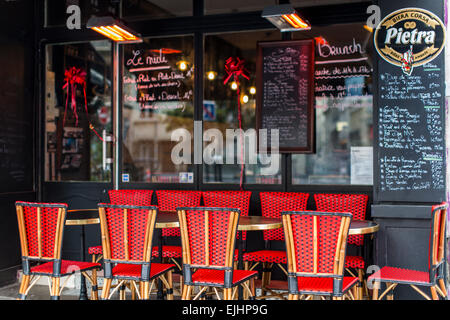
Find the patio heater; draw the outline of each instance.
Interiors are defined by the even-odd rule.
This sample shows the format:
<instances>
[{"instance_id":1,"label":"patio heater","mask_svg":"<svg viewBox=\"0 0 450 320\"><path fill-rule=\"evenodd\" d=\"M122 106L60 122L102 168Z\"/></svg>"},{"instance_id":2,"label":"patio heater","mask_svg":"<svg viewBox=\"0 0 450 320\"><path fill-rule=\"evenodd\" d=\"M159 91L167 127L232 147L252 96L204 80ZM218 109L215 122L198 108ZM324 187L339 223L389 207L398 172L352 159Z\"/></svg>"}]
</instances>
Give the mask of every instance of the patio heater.
<instances>
[{"instance_id":1,"label":"patio heater","mask_svg":"<svg viewBox=\"0 0 450 320\"><path fill-rule=\"evenodd\" d=\"M291 4L283 4L279 5L269 6L264 9L261 16L269 21L278 28L282 32L310 30L312 25L308 21L301 17Z\"/></svg>"},{"instance_id":2,"label":"patio heater","mask_svg":"<svg viewBox=\"0 0 450 320\"><path fill-rule=\"evenodd\" d=\"M114 134L108 134L104 129L102 134L103 142L103 156L102 162L103 170L108 170L109 166L113 163L113 158L107 158L106 153L107 146L106 145L107 142L111 143L118 140L119 128L119 97L120 55L119 44L138 43L143 41L140 34L125 25L122 21L111 16L93 16L88 21L86 27L99 33L113 41L113 102L114 126L113 130ZM117 164L114 168L113 173L114 189L119 189L119 169ZM119 148L117 146L113 149L115 159L119 159Z\"/></svg>"}]
</instances>

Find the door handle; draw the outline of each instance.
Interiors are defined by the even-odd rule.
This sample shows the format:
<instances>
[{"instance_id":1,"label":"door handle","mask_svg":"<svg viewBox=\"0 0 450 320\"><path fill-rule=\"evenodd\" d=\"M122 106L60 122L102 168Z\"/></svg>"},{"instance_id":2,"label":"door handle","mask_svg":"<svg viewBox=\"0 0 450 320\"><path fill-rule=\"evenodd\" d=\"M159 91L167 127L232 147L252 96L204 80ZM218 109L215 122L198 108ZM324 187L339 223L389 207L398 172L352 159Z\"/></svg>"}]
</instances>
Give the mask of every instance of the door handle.
<instances>
[{"instance_id":1,"label":"door handle","mask_svg":"<svg viewBox=\"0 0 450 320\"><path fill-rule=\"evenodd\" d=\"M102 167L104 171L108 171L111 170L111 166L109 165L113 163L113 158L107 156L107 145L108 141L109 143L113 142L113 135L106 132L106 130L103 130L102 133Z\"/></svg>"}]
</instances>

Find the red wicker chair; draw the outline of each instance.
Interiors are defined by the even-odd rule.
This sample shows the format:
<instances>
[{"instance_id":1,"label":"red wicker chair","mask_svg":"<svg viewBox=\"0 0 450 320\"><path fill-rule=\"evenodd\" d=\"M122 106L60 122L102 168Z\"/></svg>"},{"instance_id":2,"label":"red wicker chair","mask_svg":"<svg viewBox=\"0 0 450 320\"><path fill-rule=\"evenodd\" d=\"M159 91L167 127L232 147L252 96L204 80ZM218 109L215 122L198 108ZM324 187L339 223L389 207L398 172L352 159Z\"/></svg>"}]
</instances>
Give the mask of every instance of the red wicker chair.
<instances>
[{"instance_id":1,"label":"red wicker chair","mask_svg":"<svg viewBox=\"0 0 450 320\"><path fill-rule=\"evenodd\" d=\"M149 206L151 205L153 190L109 190L108 192L111 204L122 205ZM92 246L88 248L88 252L92 257L92 262L99 262L102 257L102 245L98 246Z\"/></svg>"},{"instance_id":2,"label":"red wicker chair","mask_svg":"<svg viewBox=\"0 0 450 320\"><path fill-rule=\"evenodd\" d=\"M430 287L431 294L433 300L439 300L438 292L443 298L447 298L447 290L444 282L445 264L445 250L447 214L448 203L443 203L432 207L430 232L429 241L429 254L428 271L420 271L396 267L385 266L372 275L368 277L368 282L373 284L373 300L381 300L386 294L387 300L393 300L394 296L394 289L400 284L405 284L410 286L416 291L428 300L431 298L416 286L423 286ZM380 282L386 283L386 290L379 296Z\"/></svg>"},{"instance_id":3,"label":"red wicker chair","mask_svg":"<svg viewBox=\"0 0 450 320\"><path fill-rule=\"evenodd\" d=\"M204 205L208 207L216 207L239 208L241 216L249 216L249 207L250 203L251 191L205 191L201 194L203 195ZM245 243L247 232L243 231L237 233L237 239L240 239L240 235L242 232L242 240L244 244L243 250L245 251ZM235 256L235 260L238 260L238 254L236 249Z\"/></svg>"},{"instance_id":4,"label":"red wicker chair","mask_svg":"<svg viewBox=\"0 0 450 320\"><path fill-rule=\"evenodd\" d=\"M202 191L173 190L156 190L159 211L175 211L177 207L196 206L200 206ZM181 246L174 245L170 246L163 244L162 253L163 258L169 258L181 271L181 267L175 259L182 257L182 250ZM180 237L180 228L164 228L162 231L163 238L168 237ZM157 258L159 255L159 247L155 246L153 249L152 256Z\"/></svg>"},{"instance_id":5,"label":"red wicker chair","mask_svg":"<svg viewBox=\"0 0 450 320\"><path fill-rule=\"evenodd\" d=\"M327 296L337 300L348 298L355 299L357 293L356 286L359 281L357 277L344 277L345 256L347 237L352 215L348 213L314 212L283 212L282 217L287 251L289 300L295 300L304 298L309 299L313 296L318 295L323 299Z\"/></svg>"},{"instance_id":6,"label":"red wicker chair","mask_svg":"<svg viewBox=\"0 0 450 320\"><path fill-rule=\"evenodd\" d=\"M368 196L363 194L315 194L314 197L318 211L329 212L347 212L352 213L353 220L364 220L366 215L366 209L368 200ZM362 300L363 291L365 263L364 259L361 254L360 255L348 256L346 257L345 266L346 270L353 276L357 276L351 271L352 268L356 270L359 281L358 295ZM356 245L361 253L364 243L364 235L350 235L348 238L348 244ZM367 292L367 286L365 286L366 290Z\"/></svg>"},{"instance_id":7,"label":"red wicker chair","mask_svg":"<svg viewBox=\"0 0 450 320\"><path fill-rule=\"evenodd\" d=\"M266 297L266 292L269 292L271 296L283 298L283 294L278 294L268 288L270 282L272 269L274 264L278 266L286 275L287 273L282 265L287 263L286 255L286 251L276 250L270 250L270 245L272 241L284 241L284 236L282 228L274 230L263 230L263 236L265 243L265 249L253 252L248 252L243 255L243 259L245 263L245 269L252 270L261 262L263 266L262 273L262 283L261 285L262 295L257 298L260 299ZM307 193L283 192L261 192L260 194L262 213L262 217L281 219L281 211L287 211L306 210L307 201L309 196Z\"/></svg>"},{"instance_id":8,"label":"red wicker chair","mask_svg":"<svg viewBox=\"0 0 450 320\"><path fill-rule=\"evenodd\" d=\"M21 245L23 274L19 291L19 299L25 300L27 295L30 290L41 276L45 276L51 278L50 293L52 300L59 300L62 291L69 278L74 274L78 272L82 273L92 284L93 292L91 299L98 300L96 274L92 272L91 277L86 272L95 270L101 267L101 264L87 262L63 260L61 258L63 235L67 210L67 204L36 203L24 202L18 201L16 207ZM68 276L62 285L60 288L60 279L65 276ZM37 262L41 264L30 266L30 262Z\"/></svg>"},{"instance_id":9,"label":"red wicker chair","mask_svg":"<svg viewBox=\"0 0 450 320\"><path fill-rule=\"evenodd\" d=\"M184 282L182 300L189 300L194 286L202 287L193 300L201 296L207 289L212 287L218 299L221 299L216 288L223 288L223 300L233 300L238 287L241 284L252 298L254 294L254 280L257 276L257 271L241 270L234 270L233 265L236 235L239 217L239 209L221 208L196 207L192 208L177 208L178 212L183 248L183 276Z\"/></svg>"},{"instance_id":10,"label":"red wicker chair","mask_svg":"<svg viewBox=\"0 0 450 320\"><path fill-rule=\"evenodd\" d=\"M131 282L133 288L140 299L148 300L155 280L160 279L164 284L166 288L166 293L169 300L173 300L172 275L172 271L176 266L172 264L151 263L151 252L153 235L158 209L156 206L135 206L121 205L99 204L99 214L101 226L104 268L104 284L102 292L102 299L109 299L117 289L127 282ZM119 282L116 288L110 293L111 283L114 279L118 279Z\"/></svg>"}]
</instances>

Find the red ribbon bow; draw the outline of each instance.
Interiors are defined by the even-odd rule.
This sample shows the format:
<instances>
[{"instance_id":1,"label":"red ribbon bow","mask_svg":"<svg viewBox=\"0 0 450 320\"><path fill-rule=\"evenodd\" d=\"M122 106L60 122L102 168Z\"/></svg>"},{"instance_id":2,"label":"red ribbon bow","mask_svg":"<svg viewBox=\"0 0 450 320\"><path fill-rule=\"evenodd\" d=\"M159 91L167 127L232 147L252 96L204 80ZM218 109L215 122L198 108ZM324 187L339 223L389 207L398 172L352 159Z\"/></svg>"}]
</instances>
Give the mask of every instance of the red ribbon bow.
<instances>
[{"instance_id":1,"label":"red ribbon bow","mask_svg":"<svg viewBox=\"0 0 450 320\"><path fill-rule=\"evenodd\" d=\"M66 101L65 112L64 116L63 125L65 124L65 120L69 98L69 89L70 87L71 99L71 107L72 111L75 116L76 120L76 126L78 126L78 115L76 107L76 85L81 85L83 88L85 100L85 107L87 110L86 91L86 72L81 69L75 67L71 67L71 68L65 71L65 80L64 78L65 83L62 89L66 89Z\"/></svg>"},{"instance_id":2,"label":"red ribbon bow","mask_svg":"<svg viewBox=\"0 0 450 320\"><path fill-rule=\"evenodd\" d=\"M244 66L245 61L238 58L231 57L226 60L225 65L225 72L228 74L224 80L224 85L229 81L232 76L234 80L237 84L238 112L238 117L240 133L240 139L241 143L240 154L241 161L240 174L240 189L243 190L243 184L244 162L244 151L243 146L244 144L242 130L242 121L241 112L240 97L239 80L239 76L243 76L245 79L249 80L248 71Z\"/></svg>"},{"instance_id":3,"label":"red ribbon bow","mask_svg":"<svg viewBox=\"0 0 450 320\"><path fill-rule=\"evenodd\" d=\"M63 87L66 91L66 100L65 111L63 121L63 127L65 124L65 119L66 117L69 98L69 89L70 87L71 99L71 108L74 115L76 119L76 126L78 126L78 115L76 105L76 86L78 85L82 86L84 95L85 109L90 129L103 141L102 137L98 134L93 125L90 123L89 118L87 106L86 89L86 72L80 68L72 67L65 71L65 83Z\"/></svg>"},{"instance_id":4,"label":"red ribbon bow","mask_svg":"<svg viewBox=\"0 0 450 320\"><path fill-rule=\"evenodd\" d=\"M231 57L226 60L225 65L225 71L227 74L227 76L224 81L224 84L226 84L232 76L234 79L234 81L239 82L239 76L242 76L248 80L249 80L249 76L247 75L248 71L248 70L245 69L244 64L245 60L242 60L237 57L235 58Z\"/></svg>"}]
</instances>

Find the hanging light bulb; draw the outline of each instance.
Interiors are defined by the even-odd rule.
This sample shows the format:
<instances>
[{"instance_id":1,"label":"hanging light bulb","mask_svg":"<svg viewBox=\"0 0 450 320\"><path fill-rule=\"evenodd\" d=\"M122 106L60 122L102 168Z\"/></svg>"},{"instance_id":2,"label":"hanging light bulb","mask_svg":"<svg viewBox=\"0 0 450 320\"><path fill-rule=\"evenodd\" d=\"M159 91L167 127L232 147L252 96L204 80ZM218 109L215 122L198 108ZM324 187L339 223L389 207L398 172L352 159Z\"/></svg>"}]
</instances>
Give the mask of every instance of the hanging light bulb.
<instances>
[{"instance_id":1,"label":"hanging light bulb","mask_svg":"<svg viewBox=\"0 0 450 320\"><path fill-rule=\"evenodd\" d=\"M188 66L188 62L183 60L181 61L180 61L177 63L178 67L181 71L183 71L187 70Z\"/></svg>"},{"instance_id":2,"label":"hanging light bulb","mask_svg":"<svg viewBox=\"0 0 450 320\"><path fill-rule=\"evenodd\" d=\"M237 90L238 88L238 86L236 82L234 80L231 84L231 89L233 90Z\"/></svg>"},{"instance_id":3,"label":"hanging light bulb","mask_svg":"<svg viewBox=\"0 0 450 320\"><path fill-rule=\"evenodd\" d=\"M248 95L243 95L242 100L242 101L244 104L248 103L249 99Z\"/></svg>"},{"instance_id":4,"label":"hanging light bulb","mask_svg":"<svg viewBox=\"0 0 450 320\"><path fill-rule=\"evenodd\" d=\"M216 72L212 71L209 71L207 74L207 78L212 81L213 80L214 80L216 76Z\"/></svg>"},{"instance_id":5,"label":"hanging light bulb","mask_svg":"<svg viewBox=\"0 0 450 320\"><path fill-rule=\"evenodd\" d=\"M256 94L256 88L254 87L250 87L249 91L251 95L252 93L252 95Z\"/></svg>"}]
</instances>

